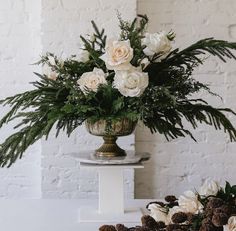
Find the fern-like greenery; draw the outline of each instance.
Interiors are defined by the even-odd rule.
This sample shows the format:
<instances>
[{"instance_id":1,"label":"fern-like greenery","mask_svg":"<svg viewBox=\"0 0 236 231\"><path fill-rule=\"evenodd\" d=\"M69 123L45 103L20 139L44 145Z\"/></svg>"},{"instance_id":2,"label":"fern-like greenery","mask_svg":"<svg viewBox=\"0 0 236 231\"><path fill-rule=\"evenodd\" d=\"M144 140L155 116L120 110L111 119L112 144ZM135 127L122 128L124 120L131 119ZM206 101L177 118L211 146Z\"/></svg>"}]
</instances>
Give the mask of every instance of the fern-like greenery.
<instances>
[{"instance_id":1,"label":"fern-like greenery","mask_svg":"<svg viewBox=\"0 0 236 231\"><path fill-rule=\"evenodd\" d=\"M187 136L194 138L190 131L184 127L183 119L187 120L195 130L200 122L227 132L232 141L236 141L236 130L224 113L236 114L229 108L214 108L202 99L193 99L193 94L203 90L211 94L216 95L210 91L209 86L195 80L192 75L195 68L203 64L206 56L212 55L217 57L224 62L228 59L236 59L233 53L236 48L236 43L210 38L201 40L182 50L176 49L172 51L165 57L161 59L162 53L156 53L151 57L145 54L142 40L145 36L148 20L147 16L141 15L132 22L123 21L118 15L121 31L120 40L129 40L133 51L133 57L130 63L135 67L140 67L143 72L147 72L149 77L149 85L140 97L129 97L122 95L118 89L114 88L113 83L115 74L114 70L107 69L106 63L100 58L106 51L107 38L104 29L100 30L92 20L94 31L93 37L80 37L84 45L83 50L88 56L87 61L81 61L75 55L63 61L49 52L37 63L48 67L56 76L56 80L45 74L34 73L39 77L37 81L33 82L34 89L2 100L0 104L9 105L12 109L0 120L0 127L14 120L21 121L15 126L16 132L10 136L0 145L0 165L9 167L24 154L28 147L43 137L47 138L52 128L55 127L57 137L62 130L70 136L72 132L86 120L96 121L102 119L113 121L125 118L135 121L139 119L153 132L158 132L168 139ZM80 89L77 82L83 73L93 71L94 67L101 69L106 73L107 84L99 85L97 91L88 90L86 94ZM166 35L170 41L174 39L174 35L172 31ZM148 65L143 64L144 59L148 59Z\"/></svg>"}]
</instances>

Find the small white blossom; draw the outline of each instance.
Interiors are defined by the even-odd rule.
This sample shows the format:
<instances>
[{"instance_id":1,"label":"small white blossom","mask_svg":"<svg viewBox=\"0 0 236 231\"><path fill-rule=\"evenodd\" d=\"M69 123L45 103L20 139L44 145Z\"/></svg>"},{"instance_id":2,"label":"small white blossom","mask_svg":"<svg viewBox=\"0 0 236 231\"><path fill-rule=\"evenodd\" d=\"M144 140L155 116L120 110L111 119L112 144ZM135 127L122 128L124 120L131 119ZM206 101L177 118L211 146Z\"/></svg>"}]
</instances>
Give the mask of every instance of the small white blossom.
<instances>
[{"instance_id":1,"label":"small white blossom","mask_svg":"<svg viewBox=\"0 0 236 231\"><path fill-rule=\"evenodd\" d=\"M89 52L86 50L80 49L78 54L79 55L75 57L75 61L76 60L79 62L83 62L84 63L88 61L89 59Z\"/></svg>"},{"instance_id":2,"label":"small white blossom","mask_svg":"<svg viewBox=\"0 0 236 231\"><path fill-rule=\"evenodd\" d=\"M57 65L56 64L55 58L53 56L49 55L48 58L49 64L53 66Z\"/></svg>"},{"instance_id":3,"label":"small white blossom","mask_svg":"<svg viewBox=\"0 0 236 231\"><path fill-rule=\"evenodd\" d=\"M43 74L47 76L48 78L52 80L56 80L58 76L58 73L54 71L52 71L52 68L47 65L44 65L43 68Z\"/></svg>"},{"instance_id":4,"label":"small white blossom","mask_svg":"<svg viewBox=\"0 0 236 231\"><path fill-rule=\"evenodd\" d=\"M89 61L89 52L86 50L80 49L77 55L73 55L71 58L71 60L73 60L78 62L87 63L85 62Z\"/></svg>"}]
</instances>

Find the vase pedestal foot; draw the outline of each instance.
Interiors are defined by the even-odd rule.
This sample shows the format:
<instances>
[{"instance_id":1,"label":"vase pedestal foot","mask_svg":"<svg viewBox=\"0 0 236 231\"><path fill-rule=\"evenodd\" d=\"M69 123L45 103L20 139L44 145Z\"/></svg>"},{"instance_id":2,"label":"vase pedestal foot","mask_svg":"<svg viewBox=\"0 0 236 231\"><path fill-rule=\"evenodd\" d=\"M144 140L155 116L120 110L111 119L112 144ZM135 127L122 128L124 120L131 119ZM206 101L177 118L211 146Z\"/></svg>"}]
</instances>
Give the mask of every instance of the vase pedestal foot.
<instances>
[{"instance_id":1,"label":"vase pedestal foot","mask_svg":"<svg viewBox=\"0 0 236 231\"><path fill-rule=\"evenodd\" d=\"M116 142L117 138L116 136L104 136L103 138L104 142L100 148L99 148L95 151L95 155L98 157L102 157L106 158L115 157L126 156L126 154L125 150L124 150L118 146Z\"/></svg>"}]
</instances>

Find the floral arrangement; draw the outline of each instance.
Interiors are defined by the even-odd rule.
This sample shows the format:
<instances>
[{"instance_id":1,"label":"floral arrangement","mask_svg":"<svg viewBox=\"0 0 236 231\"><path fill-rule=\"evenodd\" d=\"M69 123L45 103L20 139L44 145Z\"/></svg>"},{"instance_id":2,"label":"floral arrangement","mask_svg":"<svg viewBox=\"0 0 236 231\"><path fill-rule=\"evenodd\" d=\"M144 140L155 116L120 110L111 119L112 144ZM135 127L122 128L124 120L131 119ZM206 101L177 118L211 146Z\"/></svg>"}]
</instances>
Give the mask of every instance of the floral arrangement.
<instances>
[{"instance_id":1,"label":"floral arrangement","mask_svg":"<svg viewBox=\"0 0 236 231\"><path fill-rule=\"evenodd\" d=\"M225 187L220 187L217 182L207 180L198 191L200 192L187 191L177 199L175 196L171 195L165 197L165 202L160 201L152 202L147 205L147 209L150 211L150 215L145 215L141 218L142 226L128 228L121 224L117 224L116 227L112 225L105 225L100 227L99 231L126 231L130 230L135 231L208 231L236 231L236 185L232 186L227 182Z\"/></svg>"},{"instance_id":2,"label":"floral arrangement","mask_svg":"<svg viewBox=\"0 0 236 231\"><path fill-rule=\"evenodd\" d=\"M94 33L87 37L81 36L83 47L78 54L64 60L50 53L45 54L38 63L43 65L44 74L34 73L40 78L33 83L34 89L9 97L0 101L1 105L9 105L12 109L0 120L0 127L13 120L21 121L15 126L16 132L10 136L1 144L0 153L0 166L11 166L17 159L21 157L27 148L42 137L48 137L53 126L57 129L56 135L65 130L68 136L85 121L97 121L102 119L108 121L117 121L124 118L134 121L140 120L153 132L164 134L167 139L171 139L188 135L194 138L190 131L183 125L183 120L188 121L194 129L198 127L198 122L213 126L217 129L222 129L229 134L230 140L236 140L236 130L224 113L235 113L227 108L214 108L205 101L193 96L202 89L213 95L208 86L194 79L192 75L195 68L203 64L207 54L213 55L225 62L227 58L236 59L232 51L236 49L236 43L210 38L201 40L182 50L171 48L175 37L174 32L147 33L148 16L140 15L131 22L124 21L118 16L121 32L119 38L108 40L103 28L101 31L92 20Z\"/></svg>"}]
</instances>

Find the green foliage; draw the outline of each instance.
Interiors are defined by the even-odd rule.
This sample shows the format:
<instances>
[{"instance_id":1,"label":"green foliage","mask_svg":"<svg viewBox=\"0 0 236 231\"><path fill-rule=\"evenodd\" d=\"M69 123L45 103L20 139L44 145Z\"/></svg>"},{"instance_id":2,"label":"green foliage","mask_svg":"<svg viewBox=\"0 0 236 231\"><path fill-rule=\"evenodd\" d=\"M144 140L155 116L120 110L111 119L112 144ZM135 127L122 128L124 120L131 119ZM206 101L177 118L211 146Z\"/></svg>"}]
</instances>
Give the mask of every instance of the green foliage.
<instances>
[{"instance_id":1,"label":"green foliage","mask_svg":"<svg viewBox=\"0 0 236 231\"><path fill-rule=\"evenodd\" d=\"M226 181L226 183L225 188L221 188L218 193L217 196L218 197L230 203L234 202L236 195L236 185L232 185L232 187L230 183Z\"/></svg>"},{"instance_id":2,"label":"green foliage","mask_svg":"<svg viewBox=\"0 0 236 231\"><path fill-rule=\"evenodd\" d=\"M138 15L138 18L136 18L130 23L126 21L123 20L119 14L118 17L120 23L121 35L120 34L121 40L129 40L134 52L134 57L131 63L135 66L139 65L141 63L139 63L144 57L145 59L145 55L143 52L144 47L141 42L142 37L143 38L148 22L148 17L145 15Z\"/></svg>"},{"instance_id":3,"label":"green foliage","mask_svg":"<svg viewBox=\"0 0 236 231\"><path fill-rule=\"evenodd\" d=\"M216 95L210 91L209 86L195 80L192 75L195 68L204 63L205 55L209 54L217 57L225 62L227 58L236 59L232 51L236 49L236 43L209 38L201 40L181 51L177 48L161 61L157 61L161 54L157 53L151 58L145 55L143 51L145 47L142 43L148 22L147 16L140 15L131 22L124 21L118 14L120 30L121 28L120 40L129 40L134 53L131 64L139 68L144 57L150 61L146 67L142 66L143 71L148 73L149 79L149 85L140 97L126 97L113 87L115 72L107 69L106 65L100 57L105 53L107 39L104 29L100 30L92 20L94 32L90 37L81 36L84 51L88 53L89 59L83 62L78 60L76 55L63 61L53 54L49 53L43 56L37 64L49 67L57 76L56 80L51 79L47 76L36 73L38 80L32 83L34 89L14 96L8 97L0 102L3 106L8 105L12 108L0 121L0 127L18 118L19 123L15 126L16 132L7 138L0 147L0 166L11 166L16 160L22 156L29 146L41 138L49 136L51 129L55 127L57 137L61 131L65 131L69 137L72 132L86 120L96 121L100 119L115 121L125 117L135 121L139 119L153 132L164 134L167 139L182 137L188 135L194 138L190 131L185 128L183 120L188 121L195 130L200 122L214 127L218 130L223 130L228 133L231 140L236 140L236 130L224 113L236 114L231 110L227 108L214 108L201 99L193 97L195 93L204 90L211 94ZM96 92L87 89L86 95L79 87L77 82L83 73L90 72L96 67L103 70L106 74L107 84L99 86ZM170 41L176 37L172 30L167 36ZM228 186L226 192L234 193L235 187ZM222 195L229 195L224 191Z\"/></svg>"}]
</instances>

